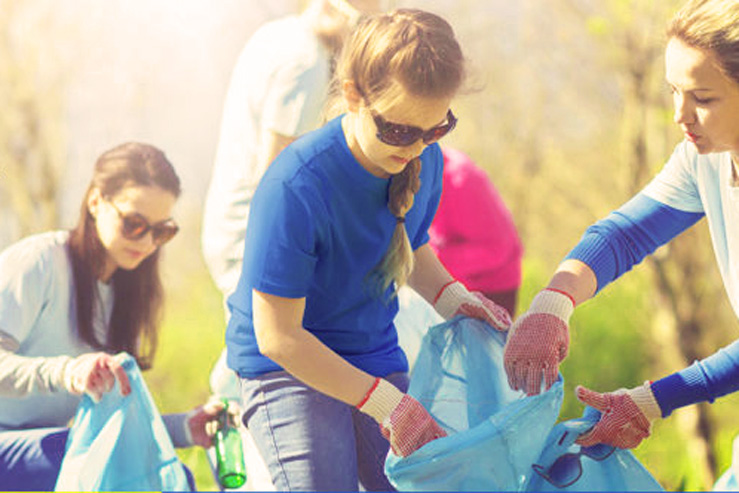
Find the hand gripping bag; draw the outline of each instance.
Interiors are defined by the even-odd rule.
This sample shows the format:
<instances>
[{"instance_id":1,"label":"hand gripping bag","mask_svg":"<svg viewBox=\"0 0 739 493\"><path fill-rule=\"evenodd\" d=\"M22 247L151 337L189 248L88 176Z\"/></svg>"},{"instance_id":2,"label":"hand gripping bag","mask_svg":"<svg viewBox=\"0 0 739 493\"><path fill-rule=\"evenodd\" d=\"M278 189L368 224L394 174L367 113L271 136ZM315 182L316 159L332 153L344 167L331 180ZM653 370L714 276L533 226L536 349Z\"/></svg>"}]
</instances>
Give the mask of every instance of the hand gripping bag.
<instances>
[{"instance_id":1,"label":"hand gripping bag","mask_svg":"<svg viewBox=\"0 0 739 493\"><path fill-rule=\"evenodd\" d=\"M526 399L524 392L511 391L503 367L503 350L506 335L475 319L458 317L430 328L422 342L420 351L411 375L409 393L425 406L449 436L430 442L404 459L390 453L386 459L385 471L390 481L398 490L417 491L520 491L532 473L531 465L538 459L542 443L557 419L563 396L562 381L556 383L546 392Z\"/></svg>"},{"instance_id":2,"label":"hand gripping bag","mask_svg":"<svg viewBox=\"0 0 739 493\"><path fill-rule=\"evenodd\" d=\"M65 453L55 490L63 491L190 491L183 465L179 461L163 421L149 392L134 358L126 354L122 362L131 384L132 393L125 397L121 395L117 381L113 390L105 394L100 402L94 403L88 395L83 396L68 437Z\"/></svg>"},{"instance_id":3,"label":"hand gripping bag","mask_svg":"<svg viewBox=\"0 0 739 493\"><path fill-rule=\"evenodd\" d=\"M411 376L409 393L423 404L450 436L430 442L409 456L402 458L390 453L386 459L385 471L390 481L398 490L415 491L516 491L557 488L542 479L533 466L550 457L545 454L552 449L551 442L565 425L555 425L561 407L563 395L563 381L561 377L549 390L536 396L526 397L524 393L510 390L503 366L503 352L506 334L494 330L482 322L471 318L457 317L447 322L430 328L422 343L421 349ZM613 476L613 469L646 475L647 479L638 483L638 490L660 489L658 485L629 452L620 451L606 462L614 467L605 472L601 482L595 480L579 483L607 490L624 490L632 484L621 481L624 475ZM589 417L588 428L598 419ZM589 472L578 479L590 478Z\"/></svg>"},{"instance_id":4,"label":"hand gripping bag","mask_svg":"<svg viewBox=\"0 0 739 493\"><path fill-rule=\"evenodd\" d=\"M543 445L542 453L533 468L542 472L531 476L526 491L664 491L659 484L630 451L601 444L591 447L581 447L574 443L577 437L591 429L600 419L600 412L590 407L586 407L582 418L565 421L554 426Z\"/></svg>"}]
</instances>

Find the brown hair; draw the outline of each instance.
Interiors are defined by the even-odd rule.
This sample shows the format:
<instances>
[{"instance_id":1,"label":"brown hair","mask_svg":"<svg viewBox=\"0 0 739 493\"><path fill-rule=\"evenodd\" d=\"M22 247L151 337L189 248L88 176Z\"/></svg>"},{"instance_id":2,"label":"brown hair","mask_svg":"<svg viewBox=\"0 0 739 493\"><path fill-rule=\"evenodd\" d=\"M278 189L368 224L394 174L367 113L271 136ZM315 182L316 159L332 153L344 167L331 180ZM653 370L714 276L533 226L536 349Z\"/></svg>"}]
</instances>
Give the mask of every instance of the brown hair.
<instances>
[{"instance_id":1,"label":"brown hair","mask_svg":"<svg viewBox=\"0 0 739 493\"><path fill-rule=\"evenodd\" d=\"M723 73L739 85L739 0L690 0L677 12L669 24L667 30L667 38L676 38L688 45L714 54Z\"/></svg>"},{"instance_id":2,"label":"brown hair","mask_svg":"<svg viewBox=\"0 0 739 493\"><path fill-rule=\"evenodd\" d=\"M465 60L452 28L445 20L435 14L415 9L400 9L393 12L367 17L359 25L345 45L338 62L334 84L334 92L338 92L344 80L351 80L359 92L366 100L375 102L391 95L397 83L412 95L427 98L451 97L458 91L465 77ZM402 172L392 177L389 189L388 206L391 212L398 220L389 248L375 270L383 292L395 281L397 288L405 284L413 268L413 254L404 224L404 216L413 205L414 195L420 188L421 159L417 158L409 162Z\"/></svg>"},{"instance_id":3,"label":"brown hair","mask_svg":"<svg viewBox=\"0 0 739 493\"><path fill-rule=\"evenodd\" d=\"M103 343L96 339L93 327L93 302L97 296L97 280L104 269L106 252L98 236L94 218L88 208L88 198L93 189L98 189L104 197L113 197L123 189L132 186L156 186L178 197L181 190L178 176L162 151L150 145L138 143L125 143L105 152L97 160L90 185L82 203L78 225L71 231L68 246L73 271L78 335L85 342L93 347L113 352L126 351L136 357L142 369L150 368L157 345L157 329L160 319L163 300L163 293L158 269L159 261L159 250L155 251L134 270L117 269L111 279L114 293L113 310L111 316L107 342Z\"/></svg>"}]
</instances>

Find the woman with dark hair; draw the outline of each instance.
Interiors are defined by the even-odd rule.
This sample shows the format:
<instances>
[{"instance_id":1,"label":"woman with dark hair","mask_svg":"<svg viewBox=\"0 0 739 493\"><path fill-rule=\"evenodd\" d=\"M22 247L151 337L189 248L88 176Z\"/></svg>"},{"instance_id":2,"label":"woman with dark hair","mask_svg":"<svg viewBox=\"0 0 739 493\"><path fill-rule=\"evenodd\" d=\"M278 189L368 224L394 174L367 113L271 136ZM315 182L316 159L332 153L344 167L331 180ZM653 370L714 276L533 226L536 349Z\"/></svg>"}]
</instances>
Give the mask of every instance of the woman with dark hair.
<instances>
[{"instance_id":1,"label":"woman with dark hair","mask_svg":"<svg viewBox=\"0 0 739 493\"><path fill-rule=\"evenodd\" d=\"M157 345L157 334L163 299L159 271L159 249L177 233L178 227L170 215L180 192L180 181L171 164L160 150L147 144L127 143L105 152L96 163L91 183L82 204L79 222L73 231L54 231L28 237L0 252L0 484L4 490L53 490L65 448L68 421L73 417L83 392L97 400L118 381L123 395L130 393L130 385L115 353L126 352L135 357L142 369L149 368ZM165 416L165 423L176 446L211 445L203 425L220 410L216 404L198 408L187 414Z\"/></svg>"}]
</instances>

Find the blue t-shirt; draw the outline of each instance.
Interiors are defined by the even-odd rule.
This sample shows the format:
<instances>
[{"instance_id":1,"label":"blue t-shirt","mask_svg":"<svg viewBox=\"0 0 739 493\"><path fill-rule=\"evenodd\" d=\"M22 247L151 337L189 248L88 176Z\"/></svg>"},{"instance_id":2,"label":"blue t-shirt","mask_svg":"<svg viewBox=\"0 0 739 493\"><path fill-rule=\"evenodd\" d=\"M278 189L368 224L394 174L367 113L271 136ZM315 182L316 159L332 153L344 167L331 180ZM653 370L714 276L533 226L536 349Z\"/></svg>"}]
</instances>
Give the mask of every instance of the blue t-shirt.
<instances>
[{"instance_id":1,"label":"blue t-shirt","mask_svg":"<svg viewBox=\"0 0 739 493\"><path fill-rule=\"evenodd\" d=\"M228 366L244 378L282 369L277 364L260 353L255 337L252 318L252 290L288 298L306 298L303 327L353 365L375 376L383 377L391 373L408 370L407 360L399 345L393 320L398 310L397 299L390 296L393 287L378 296L370 275L387 251L397 221L387 207L389 179L373 176L354 158L347 145L339 117L288 146L271 165L257 188L250 210L241 276L237 289L228 301L231 316L227 329ZM406 216L405 227L414 250L428 242L428 229L437 209L442 187L443 158L438 144L433 144L425 149L421 157L421 186L414 198L413 206Z\"/></svg>"}]
</instances>

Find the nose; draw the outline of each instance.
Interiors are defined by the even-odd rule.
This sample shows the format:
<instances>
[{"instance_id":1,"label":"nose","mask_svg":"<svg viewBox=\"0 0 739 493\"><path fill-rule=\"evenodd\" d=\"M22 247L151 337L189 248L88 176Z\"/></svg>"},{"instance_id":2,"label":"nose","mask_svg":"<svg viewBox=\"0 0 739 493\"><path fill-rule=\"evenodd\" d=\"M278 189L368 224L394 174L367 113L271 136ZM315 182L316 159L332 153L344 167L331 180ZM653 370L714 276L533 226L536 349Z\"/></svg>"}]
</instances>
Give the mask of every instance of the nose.
<instances>
[{"instance_id":1,"label":"nose","mask_svg":"<svg viewBox=\"0 0 739 493\"><path fill-rule=\"evenodd\" d=\"M425 144L421 138L414 143L409 146L407 148L412 156L419 156L427 146L427 144Z\"/></svg>"},{"instance_id":2,"label":"nose","mask_svg":"<svg viewBox=\"0 0 739 493\"><path fill-rule=\"evenodd\" d=\"M675 92L673 96L674 112L674 122L677 124L689 124L694 123L694 109L688 98L685 94Z\"/></svg>"}]
</instances>

